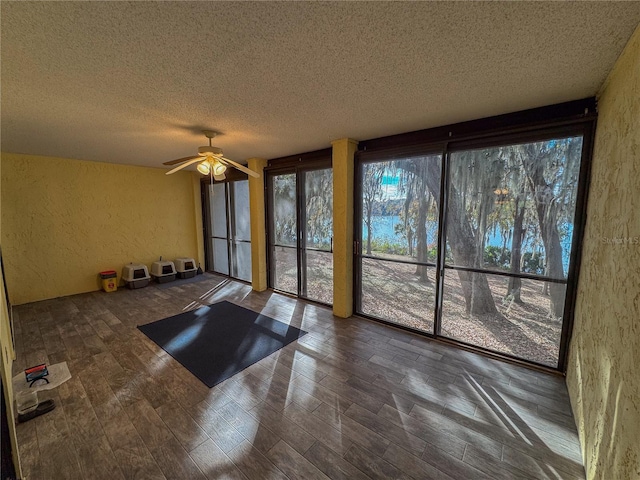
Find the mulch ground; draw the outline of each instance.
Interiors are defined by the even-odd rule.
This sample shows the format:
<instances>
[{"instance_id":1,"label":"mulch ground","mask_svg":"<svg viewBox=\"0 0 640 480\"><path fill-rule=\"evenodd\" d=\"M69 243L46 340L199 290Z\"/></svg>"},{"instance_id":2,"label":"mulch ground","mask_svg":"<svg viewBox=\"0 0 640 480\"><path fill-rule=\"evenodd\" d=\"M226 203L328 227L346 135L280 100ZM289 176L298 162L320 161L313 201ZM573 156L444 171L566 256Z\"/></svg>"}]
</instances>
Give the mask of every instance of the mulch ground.
<instances>
[{"instance_id":1,"label":"mulch ground","mask_svg":"<svg viewBox=\"0 0 640 480\"><path fill-rule=\"evenodd\" d=\"M498 312L494 315L472 315L467 313L465 301L457 272L448 270L445 275L441 334L468 343L554 367L557 363L562 325L562 320L550 315L550 299L542 290L545 282L523 279L521 291L522 305L505 299L508 279L497 275L486 275ZM427 332L433 332L435 299L435 268L429 268L430 283L421 283L413 265L367 259L363 259L362 274L362 313ZM308 298L332 304L332 255L315 253L308 257ZM296 294L297 283L295 249L282 250L277 252L276 288Z\"/></svg>"}]
</instances>

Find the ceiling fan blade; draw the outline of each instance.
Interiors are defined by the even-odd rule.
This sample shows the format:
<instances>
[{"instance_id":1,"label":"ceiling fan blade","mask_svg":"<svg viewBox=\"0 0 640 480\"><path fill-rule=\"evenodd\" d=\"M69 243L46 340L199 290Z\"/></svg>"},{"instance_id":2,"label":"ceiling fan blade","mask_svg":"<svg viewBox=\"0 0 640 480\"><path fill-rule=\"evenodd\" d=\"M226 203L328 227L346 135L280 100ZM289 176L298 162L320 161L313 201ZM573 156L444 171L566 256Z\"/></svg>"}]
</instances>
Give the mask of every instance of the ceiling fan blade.
<instances>
[{"instance_id":1,"label":"ceiling fan blade","mask_svg":"<svg viewBox=\"0 0 640 480\"><path fill-rule=\"evenodd\" d=\"M174 160L162 163L164 164L162 165L174 165L190 160L195 158L199 158L201 156L192 156L194 155L190 156Z\"/></svg>"},{"instance_id":2,"label":"ceiling fan blade","mask_svg":"<svg viewBox=\"0 0 640 480\"><path fill-rule=\"evenodd\" d=\"M243 172L255 178L259 178L260 176L259 174L248 168L236 162L224 157L220 157L223 161L227 162L234 167Z\"/></svg>"},{"instance_id":3,"label":"ceiling fan blade","mask_svg":"<svg viewBox=\"0 0 640 480\"><path fill-rule=\"evenodd\" d=\"M196 158L190 157L193 159L184 163L183 163L177 167L173 168L173 169L166 172L166 175L169 175L178 171L188 166L202 161L206 159L200 156Z\"/></svg>"}]
</instances>

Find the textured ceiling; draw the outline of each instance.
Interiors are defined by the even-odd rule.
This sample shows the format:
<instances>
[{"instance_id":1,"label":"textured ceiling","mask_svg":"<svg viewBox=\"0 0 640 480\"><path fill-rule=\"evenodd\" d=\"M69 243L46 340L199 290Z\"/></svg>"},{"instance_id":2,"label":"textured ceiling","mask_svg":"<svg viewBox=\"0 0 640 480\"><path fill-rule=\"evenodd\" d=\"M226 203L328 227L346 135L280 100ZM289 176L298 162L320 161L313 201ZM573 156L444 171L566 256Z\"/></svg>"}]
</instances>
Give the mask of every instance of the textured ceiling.
<instances>
[{"instance_id":1,"label":"textured ceiling","mask_svg":"<svg viewBox=\"0 0 640 480\"><path fill-rule=\"evenodd\" d=\"M640 19L640 2L331 2L2 2L1 7L1 151L153 166L165 161L193 154L206 140L199 130L210 127L223 133L213 141L231 158L241 161L253 156L271 158L328 147L331 140L347 137L363 140L586 97L596 93Z\"/></svg>"}]
</instances>

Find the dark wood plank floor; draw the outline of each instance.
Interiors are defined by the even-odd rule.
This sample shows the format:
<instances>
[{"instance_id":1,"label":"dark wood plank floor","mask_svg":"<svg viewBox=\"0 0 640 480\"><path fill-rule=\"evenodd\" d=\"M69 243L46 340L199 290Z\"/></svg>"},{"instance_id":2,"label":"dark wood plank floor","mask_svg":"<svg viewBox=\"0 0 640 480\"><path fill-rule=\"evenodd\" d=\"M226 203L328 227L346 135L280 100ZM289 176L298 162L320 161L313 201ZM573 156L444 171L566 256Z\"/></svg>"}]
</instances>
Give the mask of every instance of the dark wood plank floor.
<instances>
[{"instance_id":1,"label":"dark wood plank floor","mask_svg":"<svg viewBox=\"0 0 640 480\"><path fill-rule=\"evenodd\" d=\"M500 479L585 478L575 425L563 379L486 358L363 319L333 318L330 309L269 292L255 293L245 284L212 276L205 281L161 289L154 286L132 291L96 292L23 305L15 309L17 352L14 374L33 364L67 361L73 379L39 397L56 399L55 411L18 426L19 446L24 472L28 479L316 479ZM210 390L139 331L136 326L225 299L306 330L309 334Z\"/></svg>"}]
</instances>

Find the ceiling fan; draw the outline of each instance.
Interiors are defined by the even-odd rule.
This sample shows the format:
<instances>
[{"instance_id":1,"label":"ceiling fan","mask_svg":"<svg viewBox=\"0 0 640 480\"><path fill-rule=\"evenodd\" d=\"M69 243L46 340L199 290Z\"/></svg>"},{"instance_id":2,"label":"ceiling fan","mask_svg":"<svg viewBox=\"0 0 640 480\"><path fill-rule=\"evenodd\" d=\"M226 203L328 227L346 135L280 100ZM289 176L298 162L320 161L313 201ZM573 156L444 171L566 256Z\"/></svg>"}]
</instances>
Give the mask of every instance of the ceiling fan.
<instances>
[{"instance_id":1,"label":"ceiling fan","mask_svg":"<svg viewBox=\"0 0 640 480\"><path fill-rule=\"evenodd\" d=\"M209 145L198 147L198 156L190 156L166 162L162 165L172 165L181 164L165 173L167 176L198 162L197 170L204 175L211 175L213 179L220 181L225 179L225 172L228 166L235 168L255 178L259 178L259 174L240 164L223 156L223 152L220 148L212 146L211 141L218 133L211 130L204 130L203 133L209 140Z\"/></svg>"}]
</instances>

